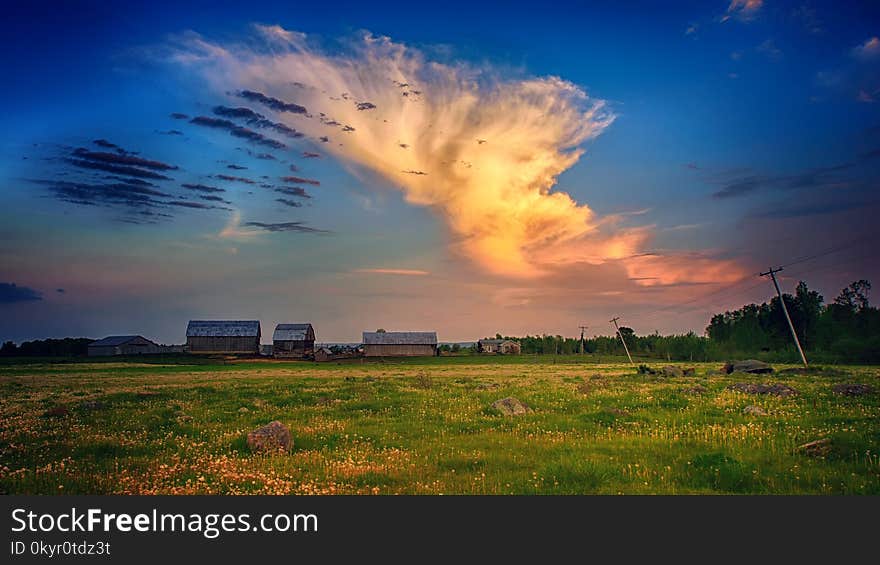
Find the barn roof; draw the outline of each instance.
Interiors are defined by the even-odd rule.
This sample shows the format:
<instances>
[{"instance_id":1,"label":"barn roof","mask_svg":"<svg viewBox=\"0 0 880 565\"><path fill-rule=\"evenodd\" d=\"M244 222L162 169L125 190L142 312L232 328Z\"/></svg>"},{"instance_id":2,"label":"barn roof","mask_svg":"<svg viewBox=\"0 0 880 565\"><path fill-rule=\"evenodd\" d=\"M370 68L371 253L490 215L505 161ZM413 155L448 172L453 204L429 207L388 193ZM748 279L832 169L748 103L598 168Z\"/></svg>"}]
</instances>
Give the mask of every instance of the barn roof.
<instances>
[{"instance_id":1,"label":"barn roof","mask_svg":"<svg viewBox=\"0 0 880 565\"><path fill-rule=\"evenodd\" d=\"M260 335L260 322L255 320L239 321L210 321L192 320L188 323L186 337L256 337Z\"/></svg>"},{"instance_id":2,"label":"barn roof","mask_svg":"<svg viewBox=\"0 0 880 565\"><path fill-rule=\"evenodd\" d=\"M363 332L363 343L367 345L437 345L438 341L436 332L431 332L418 331L414 332Z\"/></svg>"},{"instance_id":3,"label":"barn roof","mask_svg":"<svg viewBox=\"0 0 880 565\"><path fill-rule=\"evenodd\" d=\"M505 339L483 339L478 341L480 344L495 345L500 345L504 343L517 343L513 340Z\"/></svg>"},{"instance_id":4,"label":"barn roof","mask_svg":"<svg viewBox=\"0 0 880 565\"><path fill-rule=\"evenodd\" d=\"M142 339L147 339L137 335L122 335L120 336L109 336L99 340L94 341L88 344L90 346L102 346L113 347L123 345L139 338Z\"/></svg>"},{"instance_id":5,"label":"barn roof","mask_svg":"<svg viewBox=\"0 0 880 565\"><path fill-rule=\"evenodd\" d=\"M309 339L309 331L313 327L308 323L297 323L293 324L278 324L275 329L273 336L273 341L300 341Z\"/></svg>"}]
</instances>

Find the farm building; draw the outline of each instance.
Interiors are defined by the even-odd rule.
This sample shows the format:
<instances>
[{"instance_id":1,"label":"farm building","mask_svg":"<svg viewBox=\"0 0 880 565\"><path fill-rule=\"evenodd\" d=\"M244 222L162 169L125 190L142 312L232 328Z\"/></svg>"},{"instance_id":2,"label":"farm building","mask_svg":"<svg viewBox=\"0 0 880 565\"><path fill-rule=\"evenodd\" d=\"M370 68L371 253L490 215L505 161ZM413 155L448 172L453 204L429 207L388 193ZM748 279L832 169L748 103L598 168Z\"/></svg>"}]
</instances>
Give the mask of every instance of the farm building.
<instances>
[{"instance_id":1,"label":"farm building","mask_svg":"<svg viewBox=\"0 0 880 565\"><path fill-rule=\"evenodd\" d=\"M513 340L497 339L483 339L478 342L478 350L482 353L509 354L517 355L521 353L521 347L519 343Z\"/></svg>"},{"instance_id":2,"label":"farm building","mask_svg":"<svg viewBox=\"0 0 880 565\"><path fill-rule=\"evenodd\" d=\"M310 356L314 353L315 333L311 324L307 323L299 323L295 324L278 324L274 330L273 339L273 357L300 358Z\"/></svg>"},{"instance_id":3,"label":"farm building","mask_svg":"<svg viewBox=\"0 0 880 565\"><path fill-rule=\"evenodd\" d=\"M415 356L434 356L438 354L438 341L436 332L389 332L380 331L376 332L363 332L364 357L392 357Z\"/></svg>"},{"instance_id":4,"label":"farm building","mask_svg":"<svg viewBox=\"0 0 880 565\"><path fill-rule=\"evenodd\" d=\"M198 354L259 354L260 350L261 329L259 321L201 321L193 320L188 323L186 335L188 352Z\"/></svg>"},{"instance_id":5,"label":"farm building","mask_svg":"<svg viewBox=\"0 0 880 565\"><path fill-rule=\"evenodd\" d=\"M128 335L124 336L109 336L88 344L88 356L97 356L130 355L151 354L157 354L161 352L161 347L157 344L139 335Z\"/></svg>"}]
</instances>

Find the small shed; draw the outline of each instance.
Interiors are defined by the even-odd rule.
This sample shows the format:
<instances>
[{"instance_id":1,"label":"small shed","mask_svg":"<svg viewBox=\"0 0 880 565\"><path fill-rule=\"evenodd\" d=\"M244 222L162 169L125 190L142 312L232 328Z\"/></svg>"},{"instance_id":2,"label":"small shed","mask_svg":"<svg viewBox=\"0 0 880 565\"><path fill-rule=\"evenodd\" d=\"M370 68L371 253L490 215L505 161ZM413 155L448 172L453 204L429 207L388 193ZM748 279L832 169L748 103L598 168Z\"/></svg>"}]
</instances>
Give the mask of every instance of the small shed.
<instances>
[{"instance_id":1,"label":"small shed","mask_svg":"<svg viewBox=\"0 0 880 565\"><path fill-rule=\"evenodd\" d=\"M314 354L315 334L313 327L310 323L287 323L277 325L273 334L273 357L296 358L310 357Z\"/></svg>"},{"instance_id":2,"label":"small shed","mask_svg":"<svg viewBox=\"0 0 880 565\"><path fill-rule=\"evenodd\" d=\"M482 353L507 354L517 355L521 353L521 347L519 343L513 340L497 339L483 339L478 342L478 351Z\"/></svg>"},{"instance_id":3,"label":"small shed","mask_svg":"<svg viewBox=\"0 0 880 565\"><path fill-rule=\"evenodd\" d=\"M123 336L109 336L99 340L91 342L88 346L88 356L96 356L132 355L153 354L157 354L161 352L161 347L152 341L139 335L127 335Z\"/></svg>"},{"instance_id":4,"label":"small shed","mask_svg":"<svg viewBox=\"0 0 880 565\"><path fill-rule=\"evenodd\" d=\"M334 360L334 353L330 348L326 347L321 347L316 349L314 355L314 360L317 362L326 362Z\"/></svg>"},{"instance_id":5,"label":"small shed","mask_svg":"<svg viewBox=\"0 0 880 565\"><path fill-rule=\"evenodd\" d=\"M363 332L364 357L395 357L418 356L436 356L438 352L438 340L436 332L428 331L388 332L381 331L377 332Z\"/></svg>"},{"instance_id":6,"label":"small shed","mask_svg":"<svg viewBox=\"0 0 880 565\"><path fill-rule=\"evenodd\" d=\"M240 321L215 321L193 320L188 323L187 332L187 345L189 353L202 354L260 354L260 347L261 330L259 321L252 320Z\"/></svg>"}]
</instances>

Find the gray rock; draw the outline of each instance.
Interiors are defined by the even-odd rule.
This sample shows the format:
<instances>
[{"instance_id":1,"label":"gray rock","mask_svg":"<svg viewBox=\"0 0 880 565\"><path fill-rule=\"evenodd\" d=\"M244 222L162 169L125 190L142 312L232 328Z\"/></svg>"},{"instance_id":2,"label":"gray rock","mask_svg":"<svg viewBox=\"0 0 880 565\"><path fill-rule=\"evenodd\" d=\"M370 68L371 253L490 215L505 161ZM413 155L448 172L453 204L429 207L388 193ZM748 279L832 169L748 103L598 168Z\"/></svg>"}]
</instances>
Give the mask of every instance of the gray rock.
<instances>
[{"instance_id":1,"label":"gray rock","mask_svg":"<svg viewBox=\"0 0 880 565\"><path fill-rule=\"evenodd\" d=\"M505 397L507 398L499 399L492 403L491 407L506 416L514 416L526 414L532 410L529 407L514 397Z\"/></svg>"},{"instance_id":2,"label":"gray rock","mask_svg":"<svg viewBox=\"0 0 880 565\"><path fill-rule=\"evenodd\" d=\"M743 414L757 416L765 416L769 414L761 407L754 405L748 405L743 410Z\"/></svg>"},{"instance_id":3,"label":"gray rock","mask_svg":"<svg viewBox=\"0 0 880 565\"><path fill-rule=\"evenodd\" d=\"M872 387L866 384L854 383L840 383L832 386L832 391L836 394L847 396L861 396L869 394L873 392Z\"/></svg>"},{"instance_id":4,"label":"gray rock","mask_svg":"<svg viewBox=\"0 0 880 565\"><path fill-rule=\"evenodd\" d=\"M830 454L832 450L832 442L830 438L824 438L798 446L797 450L803 454L812 457L824 457Z\"/></svg>"},{"instance_id":5,"label":"gray rock","mask_svg":"<svg viewBox=\"0 0 880 565\"><path fill-rule=\"evenodd\" d=\"M728 374L735 372L741 372L755 374L769 373L773 372L773 368L768 364L758 360L751 359L751 360L738 361L726 364L723 369L724 372Z\"/></svg>"},{"instance_id":6,"label":"gray rock","mask_svg":"<svg viewBox=\"0 0 880 565\"><path fill-rule=\"evenodd\" d=\"M684 372L681 367L673 366L665 366L660 370L660 374L665 377L679 378L684 376Z\"/></svg>"},{"instance_id":7,"label":"gray rock","mask_svg":"<svg viewBox=\"0 0 880 565\"><path fill-rule=\"evenodd\" d=\"M250 449L255 452L268 451L287 451L292 447L293 443L289 429L285 425L278 421L274 421L247 434L247 443Z\"/></svg>"},{"instance_id":8,"label":"gray rock","mask_svg":"<svg viewBox=\"0 0 880 565\"><path fill-rule=\"evenodd\" d=\"M747 394L767 394L782 397L788 397L797 395L798 391L787 385L779 383L771 384L741 383L735 383L727 387L726 389Z\"/></svg>"},{"instance_id":9,"label":"gray rock","mask_svg":"<svg viewBox=\"0 0 880 565\"><path fill-rule=\"evenodd\" d=\"M700 395L705 394L708 390L703 386L698 384L693 386L682 389L681 390L684 394L693 395Z\"/></svg>"},{"instance_id":10,"label":"gray rock","mask_svg":"<svg viewBox=\"0 0 880 565\"><path fill-rule=\"evenodd\" d=\"M79 408L83 410L90 411L102 410L107 406L101 401L92 400L90 401L84 401L79 404Z\"/></svg>"}]
</instances>

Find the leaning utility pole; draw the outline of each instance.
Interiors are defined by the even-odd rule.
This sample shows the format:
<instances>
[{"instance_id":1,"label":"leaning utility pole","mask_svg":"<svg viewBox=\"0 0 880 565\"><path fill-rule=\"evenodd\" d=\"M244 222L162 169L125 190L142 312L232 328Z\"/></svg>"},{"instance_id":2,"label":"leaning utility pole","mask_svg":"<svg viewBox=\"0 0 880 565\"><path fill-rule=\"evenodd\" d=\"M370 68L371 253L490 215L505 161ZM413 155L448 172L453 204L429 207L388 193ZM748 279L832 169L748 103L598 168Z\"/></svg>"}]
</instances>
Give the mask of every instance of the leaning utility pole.
<instances>
[{"instance_id":1,"label":"leaning utility pole","mask_svg":"<svg viewBox=\"0 0 880 565\"><path fill-rule=\"evenodd\" d=\"M582 326L584 325L578 327L581 329L580 344L580 353L584 355L585 349L584 333L588 326Z\"/></svg>"},{"instance_id":2,"label":"leaning utility pole","mask_svg":"<svg viewBox=\"0 0 880 565\"><path fill-rule=\"evenodd\" d=\"M767 276L769 275L772 280L781 304L782 309L801 358L805 369L808 367L808 364L791 319L778 284L775 273L782 271L782 267L775 269L771 267L767 272L761 273L758 276Z\"/></svg>"},{"instance_id":3,"label":"leaning utility pole","mask_svg":"<svg viewBox=\"0 0 880 565\"><path fill-rule=\"evenodd\" d=\"M634 366L634 363L628 349L627 345L618 325L617 322L619 319L619 317L616 317L609 321L609 322L613 323L616 329L616 331L621 340L627 355L630 363Z\"/></svg>"}]
</instances>

